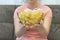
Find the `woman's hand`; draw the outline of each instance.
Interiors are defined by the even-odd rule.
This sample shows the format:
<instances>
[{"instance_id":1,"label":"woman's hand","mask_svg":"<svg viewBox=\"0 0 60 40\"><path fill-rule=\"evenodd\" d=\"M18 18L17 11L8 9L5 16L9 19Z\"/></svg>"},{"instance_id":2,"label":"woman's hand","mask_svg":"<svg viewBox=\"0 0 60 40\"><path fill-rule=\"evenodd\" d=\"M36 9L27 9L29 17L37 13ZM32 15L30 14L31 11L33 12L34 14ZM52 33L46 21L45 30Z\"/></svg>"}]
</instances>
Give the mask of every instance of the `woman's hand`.
<instances>
[{"instance_id":1,"label":"woman's hand","mask_svg":"<svg viewBox=\"0 0 60 40\"><path fill-rule=\"evenodd\" d=\"M22 36L29 28L29 27L22 23L19 18L19 14L16 10L14 13L14 23L15 31L15 35L18 37Z\"/></svg>"},{"instance_id":2,"label":"woman's hand","mask_svg":"<svg viewBox=\"0 0 60 40\"><path fill-rule=\"evenodd\" d=\"M21 23L26 29L30 29L29 28L28 24L27 26L22 22L20 21L19 17L19 13L17 13L18 19L19 19L19 23Z\"/></svg>"}]
</instances>

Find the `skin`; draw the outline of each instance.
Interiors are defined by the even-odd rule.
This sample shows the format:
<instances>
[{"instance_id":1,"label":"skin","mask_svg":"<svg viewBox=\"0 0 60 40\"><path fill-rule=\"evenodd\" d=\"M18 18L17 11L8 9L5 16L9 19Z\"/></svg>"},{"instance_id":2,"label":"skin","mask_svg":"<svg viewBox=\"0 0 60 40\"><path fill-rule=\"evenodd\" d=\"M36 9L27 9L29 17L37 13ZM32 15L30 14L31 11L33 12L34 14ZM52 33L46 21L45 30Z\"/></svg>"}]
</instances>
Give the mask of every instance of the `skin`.
<instances>
[{"instance_id":1,"label":"skin","mask_svg":"<svg viewBox=\"0 0 60 40\"><path fill-rule=\"evenodd\" d=\"M39 4L38 1L39 0L25 0L28 8L32 9L37 8ZM32 8L32 6L33 6L33 7Z\"/></svg>"},{"instance_id":2,"label":"skin","mask_svg":"<svg viewBox=\"0 0 60 40\"><path fill-rule=\"evenodd\" d=\"M42 24L41 25L42 21L41 20L40 24L37 24L33 26L31 26L31 29L35 29L37 25L37 30L42 33L42 34L47 36L49 33L51 23L52 19L52 14L51 10L49 13L51 13L50 16L49 14L47 18L47 15L44 19L44 23ZM17 12L16 11L18 10L15 10L14 16L14 20L15 32L16 36L19 37L23 35L26 31L27 29L28 31L29 27L24 25L25 24L20 23L20 20L19 20ZM39 3L38 4L38 0L25 0L27 4L27 7L33 10L33 9L38 7ZM33 7L32 8L32 6L33 6Z\"/></svg>"}]
</instances>

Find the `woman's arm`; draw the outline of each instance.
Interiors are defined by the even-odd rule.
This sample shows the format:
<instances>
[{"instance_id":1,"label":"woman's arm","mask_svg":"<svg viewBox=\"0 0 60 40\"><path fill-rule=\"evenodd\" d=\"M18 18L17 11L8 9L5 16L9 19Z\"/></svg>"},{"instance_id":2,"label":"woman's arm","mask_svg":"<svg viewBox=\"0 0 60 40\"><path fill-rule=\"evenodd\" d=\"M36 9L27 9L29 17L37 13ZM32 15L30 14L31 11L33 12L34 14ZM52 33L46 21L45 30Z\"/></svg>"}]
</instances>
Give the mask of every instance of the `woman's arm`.
<instances>
[{"instance_id":1,"label":"woman's arm","mask_svg":"<svg viewBox=\"0 0 60 40\"><path fill-rule=\"evenodd\" d=\"M40 24L33 25L35 26L32 28L35 28L43 35L47 36L49 32L51 24L52 18L52 13L51 9L49 9L46 14L46 15L42 21L40 21Z\"/></svg>"},{"instance_id":2,"label":"woman's arm","mask_svg":"<svg viewBox=\"0 0 60 40\"><path fill-rule=\"evenodd\" d=\"M41 33L44 35L48 35L50 29L52 18L52 11L50 10L49 9L45 17L44 18L43 23L40 24L40 28L39 28Z\"/></svg>"},{"instance_id":3,"label":"woman's arm","mask_svg":"<svg viewBox=\"0 0 60 40\"><path fill-rule=\"evenodd\" d=\"M15 33L17 37L19 37L23 35L27 29L26 27L23 27L25 26L21 23L20 22L19 17L18 19L17 9L14 13L14 21Z\"/></svg>"}]
</instances>

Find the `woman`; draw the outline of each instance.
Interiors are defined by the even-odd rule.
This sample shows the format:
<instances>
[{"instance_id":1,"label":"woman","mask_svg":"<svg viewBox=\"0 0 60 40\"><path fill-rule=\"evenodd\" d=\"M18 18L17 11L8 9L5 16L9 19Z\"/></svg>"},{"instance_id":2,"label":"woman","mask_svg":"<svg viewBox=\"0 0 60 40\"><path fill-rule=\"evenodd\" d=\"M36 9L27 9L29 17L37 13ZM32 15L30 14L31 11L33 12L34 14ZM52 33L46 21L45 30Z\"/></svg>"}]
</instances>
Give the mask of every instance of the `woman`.
<instances>
[{"instance_id":1,"label":"woman","mask_svg":"<svg viewBox=\"0 0 60 40\"><path fill-rule=\"evenodd\" d=\"M52 13L51 9L47 6L45 6L41 4L38 3L38 0L25 0L26 2L27 3L17 8L14 13L14 23L15 29L15 33L17 37L16 40L48 40L47 37L47 36L49 33L51 23L52 19ZM37 24L33 26L32 25L30 30L29 26L25 26L24 24L20 22L19 17L18 18L19 13L27 9L35 10L40 9L41 9L41 10L43 13L44 14L42 19L39 24Z\"/></svg>"}]
</instances>

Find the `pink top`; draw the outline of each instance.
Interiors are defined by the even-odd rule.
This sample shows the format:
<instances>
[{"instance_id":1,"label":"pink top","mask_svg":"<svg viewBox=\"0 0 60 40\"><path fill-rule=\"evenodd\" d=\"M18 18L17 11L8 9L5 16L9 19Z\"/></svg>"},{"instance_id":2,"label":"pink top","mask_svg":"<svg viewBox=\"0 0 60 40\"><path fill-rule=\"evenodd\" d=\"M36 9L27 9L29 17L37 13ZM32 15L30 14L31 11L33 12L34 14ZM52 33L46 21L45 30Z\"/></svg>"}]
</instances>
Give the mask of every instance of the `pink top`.
<instances>
[{"instance_id":1,"label":"pink top","mask_svg":"<svg viewBox=\"0 0 60 40\"><path fill-rule=\"evenodd\" d=\"M35 30L31 29L33 30L30 29L28 30L27 30L25 34L22 36L18 38L17 36L16 40L47 40L47 36L43 36L37 31L39 30ZM42 25L44 22L43 23L44 17L48 16L47 17L51 15L51 9L49 7L41 5L40 4L38 10L40 8L44 14L43 18L41 22ZM18 7L15 12L19 12L22 11L27 8L26 5L24 5L19 7Z\"/></svg>"}]
</instances>

